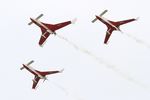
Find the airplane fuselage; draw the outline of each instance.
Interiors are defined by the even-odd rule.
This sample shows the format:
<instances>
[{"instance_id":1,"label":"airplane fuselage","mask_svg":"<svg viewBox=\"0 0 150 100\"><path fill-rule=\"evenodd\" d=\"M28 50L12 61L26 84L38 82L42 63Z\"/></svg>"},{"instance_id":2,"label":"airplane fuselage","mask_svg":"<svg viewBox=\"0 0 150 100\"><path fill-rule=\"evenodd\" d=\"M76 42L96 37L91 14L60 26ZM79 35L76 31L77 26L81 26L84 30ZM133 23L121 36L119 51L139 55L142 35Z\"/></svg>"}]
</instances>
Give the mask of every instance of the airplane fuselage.
<instances>
[{"instance_id":1,"label":"airplane fuselage","mask_svg":"<svg viewBox=\"0 0 150 100\"><path fill-rule=\"evenodd\" d=\"M38 26L44 28L47 32L51 34L56 34L52 31L47 27L39 21L35 19L31 18L30 18L32 22L36 24Z\"/></svg>"},{"instance_id":2,"label":"airplane fuselage","mask_svg":"<svg viewBox=\"0 0 150 100\"><path fill-rule=\"evenodd\" d=\"M36 71L36 70L29 66L27 66L23 64L24 69L25 68L30 72L36 76L40 77L42 79L46 79L46 77L41 75L41 74Z\"/></svg>"},{"instance_id":3,"label":"airplane fuselage","mask_svg":"<svg viewBox=\"0 0 150 100\"><path fill-rule=\"evenodd\" d=\"M102 23L106 24L106 26L108 26L112 27L112 29L120 31L121 30L117 27L119 26L116 26L105 18L101 16L96 16L98 20L99 19Z\"/></svg>"},{"instance_id":4,"label":"airplane fuselage","mask_svg":"<svg viewBox=\"0 0 150 100\"><path fill-rule=\"evenodd\" d=\"M106 35L104 41L105 44L107 44L107 42L109 39L113 31L117 30L118 31L122 32L119 27L121 25L131 22L137 20L135 19L134 18L120 21L116 21L118 22L108 20L101 16L97 16L95 17L107 26L107 28Z\"/></svg>"}]
</instances>

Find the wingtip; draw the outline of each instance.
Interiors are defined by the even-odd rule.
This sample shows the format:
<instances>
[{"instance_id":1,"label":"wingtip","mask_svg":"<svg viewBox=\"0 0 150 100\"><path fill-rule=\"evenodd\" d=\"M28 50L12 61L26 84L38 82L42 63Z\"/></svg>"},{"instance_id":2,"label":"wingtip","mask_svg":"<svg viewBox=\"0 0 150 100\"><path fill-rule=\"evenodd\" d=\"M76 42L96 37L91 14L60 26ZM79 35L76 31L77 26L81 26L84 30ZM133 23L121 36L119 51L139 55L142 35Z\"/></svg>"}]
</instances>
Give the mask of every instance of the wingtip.
<instances>
[{"instance_id":1,"label":"wingtip","mask_svg":"<svg viewBox=\"0 0 150 100\"><path fill-rule=\"evenodd\" d=\"M105 45L107 45L107 42L104 42Z\"/></svg>"},{"instance_id":2,"label":"wingtip","mask_svg":"<svg viewBox=\"0 0 150 100\"><path fill-rule=\"evenodd\" d=\"M43 47L45 45L43 44L39 44L40 47Z\"/></svg>"},{"instance_id":3,"label":"wingtip","mask_svg":"<svg viewBox=\"0 0 150 100\"><path fill-rule=\"evenodd\" d=\"M108 12L108 9L103 10L106 12Z\"/></svg>"},{"instance_id":4,"label":"wingtip","mask_svg":"<svg viewBox=\"0 0 150 100\"><path fill-rule=\"evenodd\" d=\"M20 70L23 70L24 68L25 67L21 67Z\"/></svg>"},{"instance_id":5,"label":"wingtip","mask_svg":"<svg viewBox=\"0 0 150 100\"><path fill-rule=\"evenodd\" d=\"M62 69L58 72L62 73L64 70L65 69Z\"/></svg>"},{"instance_id":6,"label":"wingtip","mask_svg":"<svg viewBox=\"0 0 150 100\"><path fill-rule=\"evenodd\" d=\"M77 20L77 18L74 18L71 22L73 25Z\"/></svg>"},{"instance_id":7,"label":"wingtip","mask_svg":"<svg viewBox=\"0 0 150 100\"><path fill-rule=\"evenodd\" d=\"M106 40L104 40L104 44L107 45L108 43L108 41Z\"/></svg>"},{"instance_id":8,"label":"wingtip","mask_svg":"<svg viewBox=\"0 0 150 100\"><path fill-rule=\"evenodd\" d=\"M34 61L35 60L31 60L32 64Z\"/></svg>"},{"instance_id":9,"label":"wingtip","mask_svg":"<svg viewBox=\"0 0 150 100\"><path fill-rule=\"evenodd\" d=\"M137 17L135 20L137 20L135 21L139 20L140 17Z\"/></svg>"}]
</instances>

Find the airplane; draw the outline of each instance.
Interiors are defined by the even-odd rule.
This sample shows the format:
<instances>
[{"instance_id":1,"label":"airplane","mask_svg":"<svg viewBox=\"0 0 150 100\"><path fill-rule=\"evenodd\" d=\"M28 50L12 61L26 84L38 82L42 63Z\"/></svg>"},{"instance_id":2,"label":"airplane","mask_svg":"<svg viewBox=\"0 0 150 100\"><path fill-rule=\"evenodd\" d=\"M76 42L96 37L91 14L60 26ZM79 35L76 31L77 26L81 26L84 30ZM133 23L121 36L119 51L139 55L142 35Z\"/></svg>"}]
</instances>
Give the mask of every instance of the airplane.
<instances>
[{"instance_id":1,"label":"airplane","mask_svg":"<svg viewBox=\"0 0 150 100\"><path fill-rule=\"evenodd\" d=\"M126 20L120 21L116 21L118 22L108 20L105 18L101 16L103 15L109 10L106 10L103 12L98 16L96 14L96 18L93 20L92 21L93 24L97 19L103 23L107 26L106 36L105 37L104 44L108 44L107 43L113 31L116 31L114 30L122 32L119 27L121 27L119 26L133 21L135 21L139 18L136 19L134 18Z\"/></svg>"},{"instance_id":2,"label":"airplane","mask_svg":"<svg viewBox=\"0 0 150 100\"><path fill-rule=\"evenodd\" d=\"M39 41L39 45L42 47L46 40L49 36L51 34L57 35L56 34L56 32L55 31L68 25L71 24L75 23L76 19L72 20L73 21L68 21L56 24L49 24L41 22L37 19L40 19L43 15L44 14L40 14L37 18L33 19L34 18L30 18L31 22L27 24L29 25L33 24L33 23L40 27L42 32L42 33L41 37Z\"/></svg>"},{"instance_id":3,"label":"airplane","mask_svg":"<svg viewBox=\"0 0 150 100\"><path fill-rule=\"evenodd\" d=\"M37 85L37 83L38 83L40 79L44 79L43 83L46 79L47 81L47 77L45 76L52 74L60 73L63 72L64 69L63 69L59 71L40 71L33 69L30 65L35 61L31 60L30 62L26 64L21 64L24 66L19 69L22 70L25 68L26 69L34 75L34 76L33 82L32 89L35 89Z\"/></svg>"}]
</instances>

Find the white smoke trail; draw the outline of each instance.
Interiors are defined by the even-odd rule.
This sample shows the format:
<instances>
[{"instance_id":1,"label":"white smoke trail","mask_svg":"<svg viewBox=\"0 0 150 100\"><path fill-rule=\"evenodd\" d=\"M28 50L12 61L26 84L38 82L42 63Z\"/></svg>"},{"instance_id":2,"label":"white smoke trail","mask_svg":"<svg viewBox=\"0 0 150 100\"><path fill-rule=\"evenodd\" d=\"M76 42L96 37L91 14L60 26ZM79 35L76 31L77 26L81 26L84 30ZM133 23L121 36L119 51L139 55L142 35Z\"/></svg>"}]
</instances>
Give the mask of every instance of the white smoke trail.
<instances>
[{"instance_id":1,"label":"white smoke trail","mask_svg":"<svg viewBox=\"0 0 150 100\"><path fill-rule=\"evenodd\" d=\"M116 66L111 64L102 58L98 57L89 51L76 45L76 44L70 41L66 38L62 36L58 35L57 34L58 37L64 40L75 48L75 49L80 51L90 56L97 61L98 61L99 64L102 64L106 66L107 68L111 69L125 79L138 85L144 88L146 88L148 87L143 84L139 82L133 78L121 72Z\"/></svg>"},{"instance_id":2,"label":"white smoke trail","mask_svg":"<svg viewBox=\"0 0 150 100\"><path fill-rule=\"evenodd\" d=\"M68 96L69 96L74 99L79 100L84 100L83 97L81 97L75 93L74 92L70 92Z\"/></svg>"},{"instance_id":3,"label":"white smoke trail","mask_svg":"<svg viewBox=\"0 0 150 100\"><path fill-rule=\"evenodd\" d=\"M72 98L72 99L79 100L85 100L82 98L78 95L71 91L68 91L70 90L65 88L59 84L55 82L51 81L50 83L51 83L56 87L58 88L65 93L65 95Z\"/></svg>"},{"instance_id":4,"label":"white smoke trail","mask_svg":"<svg viewBox=\"0 0 150 100\"><path fill-rule=\"evenodd\" d=\"M56 82L51 81L47 80L56 87L58 88L66 94L64 95L68 95L69 94L67 90L68 89L66 89L62 86L56 83Z\"/></svg>"},{"instance_id":5,"label":"white smoke trail","mask_svg":"<svg viewBox=\"0 0 150 100\"><path fill-rule=\"evenodd\" d=\"M141 44L145 46L150 49L150 44L149 44L142 40L137 38L137 37L134 36L130 34L126 33L125 32L126 36L127 36L135 40L137 44L138 43Z\"/></svg>"}]
</instances>

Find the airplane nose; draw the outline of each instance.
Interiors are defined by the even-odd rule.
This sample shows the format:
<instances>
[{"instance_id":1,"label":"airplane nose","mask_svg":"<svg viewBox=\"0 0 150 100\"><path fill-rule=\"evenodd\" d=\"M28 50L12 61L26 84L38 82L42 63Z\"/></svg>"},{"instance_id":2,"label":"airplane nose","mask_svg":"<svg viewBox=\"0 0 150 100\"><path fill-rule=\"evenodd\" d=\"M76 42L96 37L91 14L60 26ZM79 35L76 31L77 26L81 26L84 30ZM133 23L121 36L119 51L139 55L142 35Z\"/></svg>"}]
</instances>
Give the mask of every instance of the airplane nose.
<instances>
[{"instance_id":1,"label":"airplane nose","mask_svg":"<svg viewBox=\"0 0 150 100\"><path fill-rule=\"evenodd\" d=\"M24 64L21 65L26 66Z\"/></svg>"},{"instance_id":2,"label":"airplane nose","mask_svg":"<svg viewBox=\"0 0 150 100\"><path fill-rule=\"evenodd\" d=\"M33 21L33 19L31 18L29 19Z\"/></svg>"},{"instance_id":3,"label":"airplane nose","mask_svg":"<svg viewBox=\"0 0 150 100\"><path fill-rule=\"evenodd\" d=\"M95 15L98 20L99 18L101 17L96 15Z\"/></svg>"}]
</instances>

